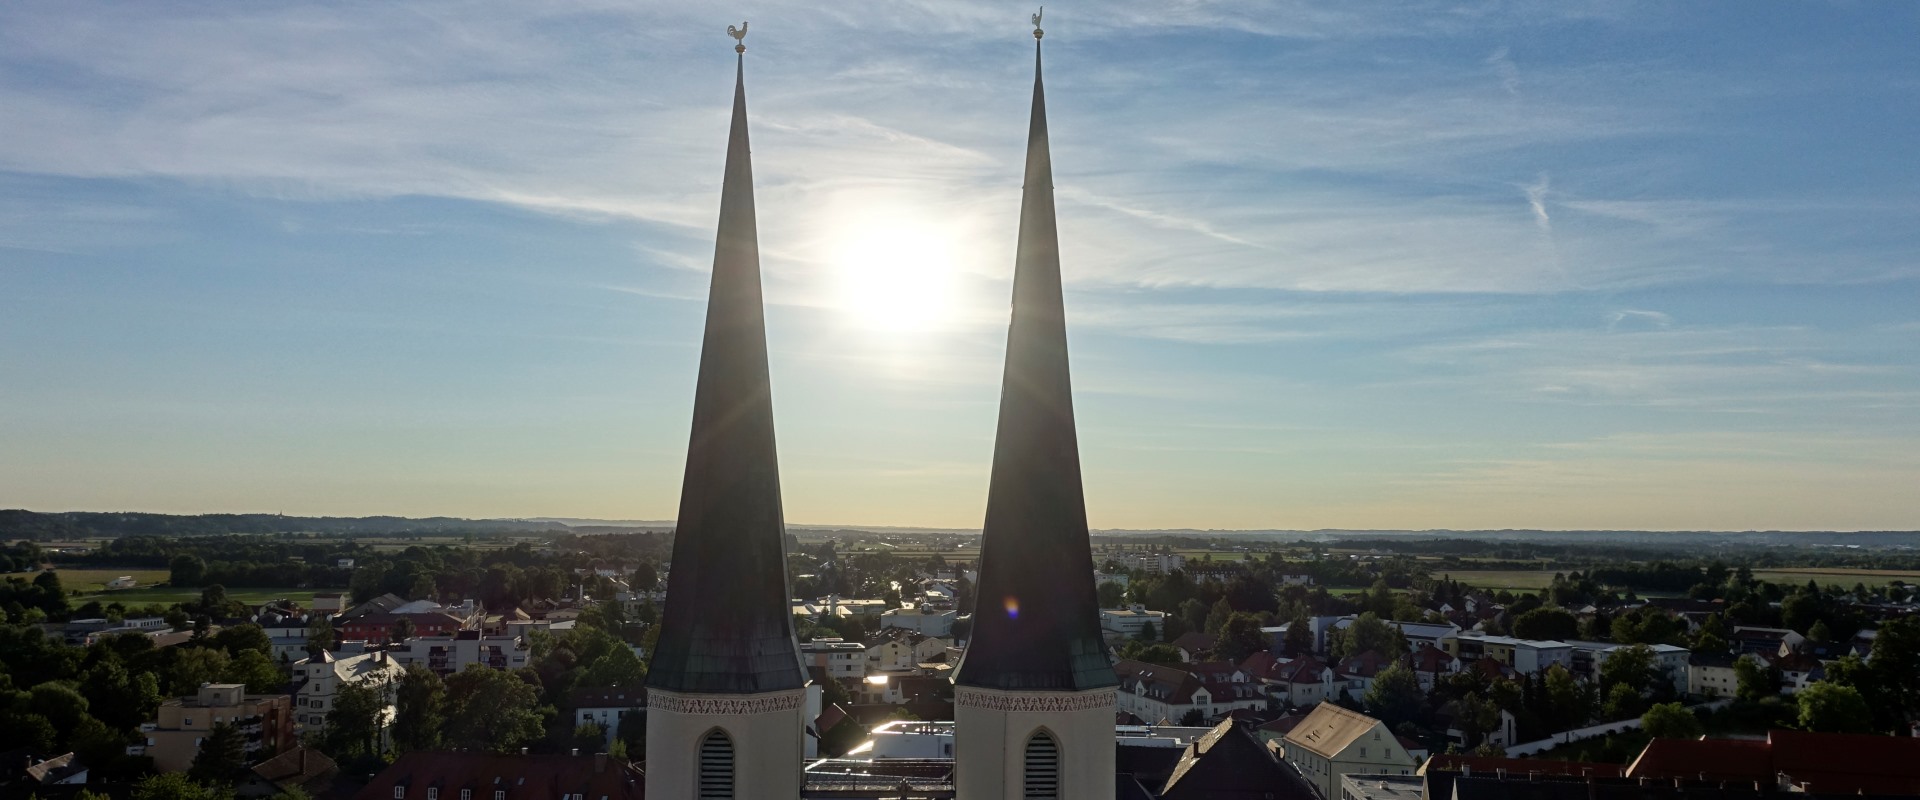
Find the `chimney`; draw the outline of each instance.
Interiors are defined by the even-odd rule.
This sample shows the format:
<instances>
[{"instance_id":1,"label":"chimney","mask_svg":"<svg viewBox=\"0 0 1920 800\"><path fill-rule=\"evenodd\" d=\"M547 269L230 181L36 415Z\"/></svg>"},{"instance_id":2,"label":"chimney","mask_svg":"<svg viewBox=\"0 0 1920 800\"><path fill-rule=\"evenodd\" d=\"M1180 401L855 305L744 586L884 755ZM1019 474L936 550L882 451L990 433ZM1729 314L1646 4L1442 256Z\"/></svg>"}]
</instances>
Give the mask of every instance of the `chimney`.
<instances>
[{"instance_id":1,"label":"chimney","mask_svg":"<svg viewBox=\"0 0 1920 800\"><path fill-rule=\"evenodd\" d=\"M577 747L571 749L570 755L574 756L576 757L580 755L580 751Z\"/></svg>"},{"instance_id":2,"label":"chimney","mask_svg":"<svg viewBox=\"0 0 1920 800\"><path fill-rule=\"evenodd\" d=\"M304 747L299 748L298 769L299 776L305 777L307 773L307 763L308 749Z\"/></svg>"}]
</instances>

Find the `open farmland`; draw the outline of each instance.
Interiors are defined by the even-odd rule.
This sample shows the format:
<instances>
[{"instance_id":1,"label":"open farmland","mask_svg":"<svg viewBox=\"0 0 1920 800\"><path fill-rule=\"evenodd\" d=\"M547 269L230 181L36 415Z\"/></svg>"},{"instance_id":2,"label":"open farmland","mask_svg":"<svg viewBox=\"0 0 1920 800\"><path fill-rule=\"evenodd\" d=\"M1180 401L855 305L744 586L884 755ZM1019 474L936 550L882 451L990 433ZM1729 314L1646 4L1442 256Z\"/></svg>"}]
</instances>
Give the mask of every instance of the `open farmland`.
<instances>
[{"instance_id":1,"label":"open farmland","mask_svg":"<svg viewBox=\"0 0 1920 800\"><path fill-rule=\"evenodd\" d=\"M1792 585L1803 584L1811 579L1822 586L1837 584L1846 589L1860 582L1870 587L1883 585L1895 580L1920 584L1920 571L1843 568L1783 568L1754 570L1755 577L1762 580ZM1464 584L1490 590L1536 591L1550 586L1556 570L1446 570L1435 567L1434 576L1447 575ZM1636 586L1646 595L1644 588Z\"/></svg>"}]
</instances>

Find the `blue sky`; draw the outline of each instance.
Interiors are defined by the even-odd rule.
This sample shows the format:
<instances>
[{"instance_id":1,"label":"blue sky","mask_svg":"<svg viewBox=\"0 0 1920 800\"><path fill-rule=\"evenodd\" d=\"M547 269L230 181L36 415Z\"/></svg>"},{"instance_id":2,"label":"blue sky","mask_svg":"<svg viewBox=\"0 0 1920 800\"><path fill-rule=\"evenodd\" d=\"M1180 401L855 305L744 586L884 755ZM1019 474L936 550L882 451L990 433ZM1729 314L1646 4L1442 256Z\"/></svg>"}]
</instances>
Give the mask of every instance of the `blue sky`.
<instances>
[{"instance_id":1,"label":"blue sky","mask_svg":"<svg viewBox=\"0 0 1920 800\"><path fill-rule=\"evenodd\" d=\"M976 527L983 516L1032 68L1024 4L896 2L597 3L14 3L0 9L0 506L35 508L669 518L679 492L734 64L725 25L751 20L747 72L787 518L793 522ZM1056 3L1046 12L1048 91L1089 516L1096 527L1882 529L1920 527L1920 117L1920 6L1903 3L1214 3Z\"/></svg>"}]
</instances>

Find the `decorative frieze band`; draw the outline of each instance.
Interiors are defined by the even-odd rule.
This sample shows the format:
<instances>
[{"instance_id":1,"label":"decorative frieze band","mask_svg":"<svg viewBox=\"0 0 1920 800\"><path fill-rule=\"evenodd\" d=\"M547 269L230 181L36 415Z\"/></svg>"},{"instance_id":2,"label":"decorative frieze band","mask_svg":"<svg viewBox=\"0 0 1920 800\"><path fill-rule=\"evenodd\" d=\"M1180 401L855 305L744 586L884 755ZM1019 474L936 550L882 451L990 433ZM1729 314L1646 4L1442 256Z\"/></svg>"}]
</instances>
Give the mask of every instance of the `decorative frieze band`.
<instances>
[{"instance_id":1,"label":"decorative frieze band","mask_svg":"<svg viewBox=\"0 0 1920 800\"><path fill-rule=\"evenodd\" d=\"M677 713L705 715L742 715L794 710L801 707L804 692L744 697L710 696L684 696L655 691L648 695L648 708Z\"/></svg>"},{"instance_id":2,"label":"decorative frieze band","mask_svg":"<svg viewBox=\"0 0 1920 800\"><path fill-rule=\"evenodd\" d=\"M1021 712L1068 712L1115 708L1118 694L1112 689L1067 693L1036 693L1030 694L992 693L962 688L955 692L956 705L998 711Z\"/></svg>"}]
</instances>

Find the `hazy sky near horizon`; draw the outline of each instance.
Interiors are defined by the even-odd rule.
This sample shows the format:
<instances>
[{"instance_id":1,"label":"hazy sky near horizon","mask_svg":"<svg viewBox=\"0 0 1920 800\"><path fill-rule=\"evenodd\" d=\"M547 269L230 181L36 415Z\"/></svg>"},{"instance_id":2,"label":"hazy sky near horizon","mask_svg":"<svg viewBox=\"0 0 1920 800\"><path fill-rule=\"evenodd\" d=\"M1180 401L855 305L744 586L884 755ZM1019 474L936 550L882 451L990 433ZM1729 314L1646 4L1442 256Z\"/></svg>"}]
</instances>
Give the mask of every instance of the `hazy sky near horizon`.
<instances>
[{"instance_id":1,"label":"hazy sky near horizon","mask_svg":"<svg viewBox=\"0 0 1920 800\"><path fill-rule=\"evenodd\" d=\"M0 508L668 519L680 488L735 62L725 26L751 20L746 67L786 514L789 522L977 527L984 513L1032 74L1026 4L954 0L746 1L730 6L633 2L0 4ZM1911 529L1920 526L1920 4L1905 3L1277 2L1053 2L1045 15L1048 97L1089 519L1098 528L1321 528Z\"/></svg>"}]
</instances>

